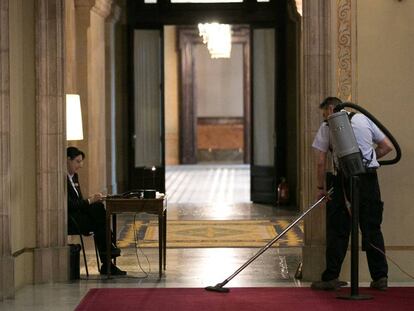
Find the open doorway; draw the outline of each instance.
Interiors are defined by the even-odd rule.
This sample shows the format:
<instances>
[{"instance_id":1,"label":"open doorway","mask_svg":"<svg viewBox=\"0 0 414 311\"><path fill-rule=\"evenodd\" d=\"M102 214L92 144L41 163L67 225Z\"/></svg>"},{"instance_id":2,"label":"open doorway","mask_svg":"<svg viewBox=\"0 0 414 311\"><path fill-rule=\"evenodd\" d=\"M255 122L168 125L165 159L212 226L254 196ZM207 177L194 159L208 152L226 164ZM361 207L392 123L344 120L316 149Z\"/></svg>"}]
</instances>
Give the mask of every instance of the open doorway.
<instances>
[{"instance_id":1,"label":"open doorway","mask_svg":"<svg viewBox=\"0 0 414 311\"><path fill-rule=\"evenodd\" d=\"M234 211L240 208L240 204L250 204L250 169L249 160L250 150L249 145L250 133L249 122L250 118L249 67L249 26L236 26L232 25L233 34L230 58L212 58L199 33L197 26L164 26L165 58L166 94L171 91L168 87L174 87L172 76L177 78L177 87L180 91L180 97L166 96L165 101L166 117L166 190L170 206L180 206L181 217L191 217L184 211L188 208L200 218L223 219L234 217ZM175 146L180 150L174 156L174 144L177 140L181 142ZM170 66L175 60L177 65ZM175 77L176 67L178 72Z\"/></svg>"},{"instance_id":2,"label":"open doorway","mask_svg":"<svg viewBox=\"0 0 414 311\"><path fill-rule=\"evenodd\" d=\"M134 100L142 99L142 105L134 109L140 114L142 125L138 132L147 134L142 139L135 131L135 155L142 153L131 171L131 180L136 181L132 188L145 186L145 170L156 162L156 173L151 182L161 191L165 191L165 166L170 164L197 163L197 157L204 153L224 153L219 144L215 145L207 139L201 145L203 128L220 128L218 136L224 137L223 130L243 132L243 149L239 140L233 145L224 147L233 152L242 153L244 163L250 164L251 172L251 201L275 205L277 196L276 191L278 184L283 177L287 178L291 191L291 205L297 208L298 179L298 103L299 99L298 52L299 24L291 12L292 1L277 1L266 4L257 2L254 6L260 14L246 15L241 13L249 11L249 7L242 5L232 5L235 15L224 14L222 4L206 5L211 11L192 11L195 5L172 6L164 9L172 14L161 14L152 7L144 5L141 9L148 9L147 14L132 5L131 25L134 33L154 32L153 43L160 48L156 52L151 51L144 36L140 37L141 43L134 43L134 47L144 47L143 57L136 57L135 61L142 62L142 71L134 64L135 75L142 84L134 83ZM194 55L200 52L192 46L202 39L194 31L194 24L211 16L212 12L219 15L222 22L242 23L246 23L249 34L245 36L251 45L243 43L243 72L242 85L243 115L223 116L211 115L206 108L203 117L197 114L198 105L194 105L194 99L200 90L199 86L207 82L197 80L197 67L194 63ZM167 65L166 55L170 58L164 34L168 32L166 28L178 25L185 24L184 29L190 29L186 40L179 39L173 43L172 53L176 60L175 66L171 66L177 77L170 79L165 71ZM154 55L161 58L159 70L152 70L151 74L158 73L151 88L148 87L148 75L145 71L148 62L144 55ZM176 127L171 127L167 120L171 117L169 102L171 89L175 89ZM141 161L148 153L150 144L157 144L160 148L155 148L147 162ZM151 12L157 16L156 23L146 17ZM184 8L189 10L193 15L184 14ZM176 157L170 157L170 150L174 150ZM245 57L245 53L252 55L250 61ZM175 81L175 85L170 89L171 81ZM176 31L175 36L179 37L180 32ZM156 39L155 32L161 35ZM251 76L250 83L245 82ZM153 90L153 94L148 94L149 90ZM234 133L229 136L237 137Z\"/></svg>"},{"instance_id":3,"label":"open doorway","mask_svg":"<svg viewBox=\"0 0 414 311\"><path fill-rule=\"evenodd\" d=\"M250 163L250 41L249 26L231 25L231 52L229 58L212 58L201 38L196 26L178 27L177 31L180 65L181 94L180 103L180 134L179 155L181 164L210 163Z\"/></svg>"}]
</instances>

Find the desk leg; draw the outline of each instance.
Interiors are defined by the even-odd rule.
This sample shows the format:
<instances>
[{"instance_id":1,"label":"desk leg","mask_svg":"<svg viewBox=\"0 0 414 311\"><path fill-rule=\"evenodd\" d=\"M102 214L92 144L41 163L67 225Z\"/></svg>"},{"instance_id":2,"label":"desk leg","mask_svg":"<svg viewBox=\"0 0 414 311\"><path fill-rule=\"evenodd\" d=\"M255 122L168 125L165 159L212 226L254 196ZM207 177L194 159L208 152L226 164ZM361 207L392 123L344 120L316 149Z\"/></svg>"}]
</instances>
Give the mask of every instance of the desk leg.
<instances>
[{"instance_id":1,"label":"desk leg","mask_svg":"<svg viewBox=\"0 0 414 311\"><path fill-rule=\"evenodd\" d=\"M163 214L164 214L163 217L163 258L164 270L166 270L166 246L167 242L166 238L167 234L167 210L165 210Z\"/></svg>"},{"instance_id":2,"label":"desk leg","mask_svg":"<svg viewBox=\"0 0 414 311\"><path fill-rule=\"evenodd\" d=\"M159 215L158 218L158 227L159 235L158 239L159 245L159 276L160 278L162 277L162 273L163 255L163 219L162 215Z\"/></svg>"},{"instance_id":3,"label":"desk leg","mask_svg":"<svg viewBox=\"0 0 414 311\"><path fill-rule=\"evenodd\" d=\"M115 213L113 214L112 215L112 225L113 237L111 234L111 243L113 243L116 248L117 234L117 214ZM113 260L113 261L116 266L116 256Z\"/></svg>"},{"instance_id":4,"label":"desk leg","mask_svg":"<svg viewBox=\"0 0 414 311\"><path fill-rule=\"evenodd\" d=\"M110 278L111 266L111 215L107 210L106 217L106 254L107 274L107 278Z\"/></svg>"}]
</instances>

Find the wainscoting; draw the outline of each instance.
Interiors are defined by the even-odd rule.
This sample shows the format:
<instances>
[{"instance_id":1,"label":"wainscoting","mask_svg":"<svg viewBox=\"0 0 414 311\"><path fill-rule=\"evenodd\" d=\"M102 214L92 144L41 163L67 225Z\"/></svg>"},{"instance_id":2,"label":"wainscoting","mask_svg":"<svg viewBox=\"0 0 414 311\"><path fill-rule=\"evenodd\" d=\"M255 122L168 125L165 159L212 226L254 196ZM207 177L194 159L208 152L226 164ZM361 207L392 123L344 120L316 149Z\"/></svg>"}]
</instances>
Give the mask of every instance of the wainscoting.
<instances>
[{"instance_id":1,"label":"wainscoting","mask_svg":"<svg viewBox=\"0 0 414 311\"><path fill-rule=\"evenodd\" d=\"M198 162L231 163L243 163L244 155L244 122L243 118L230 118L226 117L218 118L204 117L197 119L197 158Z\"/></svg>"}]
</instances>

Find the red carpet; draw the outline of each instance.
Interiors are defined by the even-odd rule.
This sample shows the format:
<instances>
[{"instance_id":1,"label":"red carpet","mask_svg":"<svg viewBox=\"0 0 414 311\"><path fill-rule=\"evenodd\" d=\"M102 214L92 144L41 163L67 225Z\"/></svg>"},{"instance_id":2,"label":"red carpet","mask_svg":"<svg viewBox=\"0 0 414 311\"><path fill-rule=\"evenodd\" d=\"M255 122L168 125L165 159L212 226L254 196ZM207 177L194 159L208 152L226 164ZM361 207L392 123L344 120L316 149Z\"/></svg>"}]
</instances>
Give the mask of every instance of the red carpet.
<instances>
[{"instance_id":1,"label":"red carpet","mask_svg":"<svg viewBox=\"0 0 414 311\"><path fill-rule=\"evenodd\" d=\"M365 288L359 290L359 294L369 294L373 296L372 300L353 301L336 299L337 294L349 294L349 287L338 292L328 292L314 291L309 288L279 288L231 288L230 293L221 293L211 292L198 288L137 288L91 289L75 310L79 311L86 310L114 310L118 311L129 310L156 311L165 310L182 311L199 311L210 310L241 311L250 310L266 311L270 310L293 311L303 310L310 311L326 311L331 310L340 311L344 310L355 311L371 311L388 310L395 311L414 310L414 287L393 287L384 292L375 291Z\"/></svg>"}]
</instances>

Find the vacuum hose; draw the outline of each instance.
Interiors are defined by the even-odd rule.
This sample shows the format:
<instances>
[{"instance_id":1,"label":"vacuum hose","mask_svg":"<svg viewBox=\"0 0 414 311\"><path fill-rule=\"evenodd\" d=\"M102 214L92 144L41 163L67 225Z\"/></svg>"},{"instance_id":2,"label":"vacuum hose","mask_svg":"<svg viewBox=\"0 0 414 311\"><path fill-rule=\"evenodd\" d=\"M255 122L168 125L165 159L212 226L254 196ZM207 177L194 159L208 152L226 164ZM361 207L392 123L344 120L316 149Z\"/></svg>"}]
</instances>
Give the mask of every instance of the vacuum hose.
<instances>
[{"instance_id":1,"label":"vacuum hose","mask_svg":"<svg viewBox=\"0 0 414 311\"><path fill-rule=\"evenodd\" d=\"M370 113L365 109L353 103L349 102L345 102L341 104L340 104L335 107L334 112L337 112L341 110L346 107L348 107L356 110L360 112L369 118L372 122L378 126L381 130L389 139L395 148L396 154L395 158L390 160L380 160L378 161L380 165L390 165L395 164L400 161L401 157L401 151L400 147L398 143L391 133Z\"/></svg>"}]
</instances>

